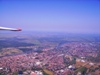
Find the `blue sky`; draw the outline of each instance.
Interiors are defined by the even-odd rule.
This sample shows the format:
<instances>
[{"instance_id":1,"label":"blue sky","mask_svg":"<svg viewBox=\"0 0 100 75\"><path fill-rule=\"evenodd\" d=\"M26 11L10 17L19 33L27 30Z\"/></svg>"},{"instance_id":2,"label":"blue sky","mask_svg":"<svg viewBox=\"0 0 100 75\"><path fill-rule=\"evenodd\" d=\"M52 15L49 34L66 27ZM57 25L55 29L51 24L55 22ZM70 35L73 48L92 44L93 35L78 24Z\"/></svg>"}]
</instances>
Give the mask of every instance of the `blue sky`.
<instances>
[{"instance_id":1,"label":"blue sky","mask_svg":"<svg viewBox=\"0 0 100 75\"><path fill-rule=\"evenodd\" d=\"M15 1L11 0L0 0L0 26L9 27L16 27L21 28L25 31L29 30L38 31L49 31L64 32L81 33L100 33L100 1L98 0L28 0L17 0Z\"/></svg>"}]
</instances>

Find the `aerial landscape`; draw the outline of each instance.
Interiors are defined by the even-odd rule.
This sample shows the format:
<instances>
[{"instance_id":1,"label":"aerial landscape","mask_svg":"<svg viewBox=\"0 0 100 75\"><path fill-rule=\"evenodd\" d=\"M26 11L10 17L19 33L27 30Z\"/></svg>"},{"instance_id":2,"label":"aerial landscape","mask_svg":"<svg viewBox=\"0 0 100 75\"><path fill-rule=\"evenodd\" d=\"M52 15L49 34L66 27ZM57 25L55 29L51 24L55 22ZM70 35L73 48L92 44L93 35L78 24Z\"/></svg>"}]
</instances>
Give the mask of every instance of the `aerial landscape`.
<instances>
[{"instance_id":1,"label":"aerial landscape","mask_svg":"<svg viewBox=\"0 0 100 75\"><path fill-rule=\"evenodd\" d=\"M70 0L72 1L66 0L57 0L59 1L53 0L32 0L34 1L29 0L29 1L25 0L25 1L21 0L17 0L13 1L11 0L5 1L7 0L1 0L0 3L0 17L1 15L0 22L0 71L0 75L100 75L100 20L99 22L100 16L100 1L98 0L80 0L82 1L76 0ZM8 30L6 29L10 30L12 31L6 31ZM7 28L7 27L11 27L12 28Z\"/></svg>"},{"instance_id":2,"label":"aerial landscape","mask_svg":"<svg viewBox=\"0 0 100 75\"><path fill-rule=\"evenodd\" d=\"M76 34L77 35L70 34L60 33L62 34L54 33L40 33L30 32L27 34L23 34L21 33L14 35L16 33L10 34L3 33L1 37L0 35L0 72L4 75L8 74L9 75L17 75L19 71L23 71L23 75L30 75L30 73L34 72L38 72L41 74L32 74L35 75L73 75L79 75L79 73L82 73L82 75L88 74L95 75L99 75L100 73L100 35L89 35L87 36L83 34L84 35Z\"/></svg>"}]
</instances>

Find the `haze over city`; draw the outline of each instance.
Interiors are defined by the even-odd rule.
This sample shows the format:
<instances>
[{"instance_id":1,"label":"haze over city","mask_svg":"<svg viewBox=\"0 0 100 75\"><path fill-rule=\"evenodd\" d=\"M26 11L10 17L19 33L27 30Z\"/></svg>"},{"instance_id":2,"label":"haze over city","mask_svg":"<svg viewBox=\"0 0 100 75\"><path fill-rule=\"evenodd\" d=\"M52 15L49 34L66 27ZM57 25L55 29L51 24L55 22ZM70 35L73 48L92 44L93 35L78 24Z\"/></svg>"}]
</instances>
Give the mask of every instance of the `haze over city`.
<instances>
[{"instance_id":1,"label":"haze over city","mask_svg":"<svg viewBox=\"0 0 100 75\"><path fill-rule=\"evenodd\" d=\"M98 0L28 0L30 1L26 0L25 1L21 0L0 0L0 26L9 27L11 27L18 28L18 27L23 29L23 31L44 31L61 32L78 33L95 33L100 34L100 1Z\"/></svg>"}]
</instances>

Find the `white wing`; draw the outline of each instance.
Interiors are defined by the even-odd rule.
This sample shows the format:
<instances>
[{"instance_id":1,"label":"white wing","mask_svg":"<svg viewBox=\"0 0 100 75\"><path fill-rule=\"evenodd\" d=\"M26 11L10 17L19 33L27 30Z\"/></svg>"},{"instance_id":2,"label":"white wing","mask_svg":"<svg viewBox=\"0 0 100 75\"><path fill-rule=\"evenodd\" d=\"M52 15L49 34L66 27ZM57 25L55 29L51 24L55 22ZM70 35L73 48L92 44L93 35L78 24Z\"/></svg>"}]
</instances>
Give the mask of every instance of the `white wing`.
<instances>
[{"instance_id":1,"label":"white wing","mask_svg":"<svg viewBox=\"0 0 100 75\"><path fill-rule=\"evenodd\" d=\"M21 31L23 29L17 28L12 28L4 27L0 27L0 30L5 30L16 31Z\"/></svg>"}]
</instances>

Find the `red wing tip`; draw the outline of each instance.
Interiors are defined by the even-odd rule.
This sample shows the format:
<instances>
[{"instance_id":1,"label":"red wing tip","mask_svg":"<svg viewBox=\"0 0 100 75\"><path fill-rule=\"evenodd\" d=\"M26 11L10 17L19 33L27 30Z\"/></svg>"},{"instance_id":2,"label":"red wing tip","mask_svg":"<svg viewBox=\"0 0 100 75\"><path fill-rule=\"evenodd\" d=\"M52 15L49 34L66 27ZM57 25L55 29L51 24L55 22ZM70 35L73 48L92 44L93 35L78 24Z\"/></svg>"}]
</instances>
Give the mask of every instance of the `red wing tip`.
<instances>
[{"instance_id":1,"label":"red wing tip","mask_svg":"<svg viewBox=\"0 0 100 75\"><path fill-rule=\"evenodd\" d=\"M17 28L18 31L22 31L22 29L21 28Z\"/></svg>"}]
</instances>

